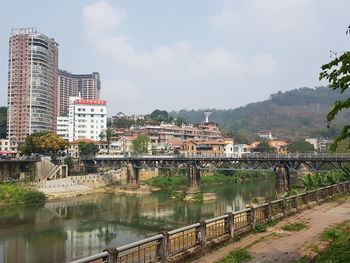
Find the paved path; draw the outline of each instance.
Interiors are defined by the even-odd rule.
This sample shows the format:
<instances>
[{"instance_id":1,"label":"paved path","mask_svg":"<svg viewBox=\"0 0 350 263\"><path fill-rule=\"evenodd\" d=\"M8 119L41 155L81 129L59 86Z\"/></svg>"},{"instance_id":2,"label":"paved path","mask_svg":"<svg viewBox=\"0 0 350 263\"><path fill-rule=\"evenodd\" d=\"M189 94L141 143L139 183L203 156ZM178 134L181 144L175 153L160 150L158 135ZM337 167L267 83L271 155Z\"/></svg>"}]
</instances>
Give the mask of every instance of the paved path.
<instances>
[{"instance_id":1,"label":"paved path","mask_svg":"<svg viewBox=\"0 0 350 263\"><path fill-rule=\"evenodd\" d=\"M267 263L276 262L280 263L289 262L311 252L313 245L317 243L323 230L333 225L350 219L350 200L349 197L345 203L324 203L319 206L315 206L310 210L305 210L301 213L290 217L282 221L274 227L270 227L266 233L251 234L244 238L239 242L232 243L229 245L203 257L196 261L198 263L206 263L213 262L223 257L230 251L239 247L247 247L253 257L250 263ZM308 223L309 228L296 232L283 231L281 227L288 223L296 222L297 221L303 221ZM256 239L261 239L261 241L253 244Z\"/></svg>"}]
</instances>

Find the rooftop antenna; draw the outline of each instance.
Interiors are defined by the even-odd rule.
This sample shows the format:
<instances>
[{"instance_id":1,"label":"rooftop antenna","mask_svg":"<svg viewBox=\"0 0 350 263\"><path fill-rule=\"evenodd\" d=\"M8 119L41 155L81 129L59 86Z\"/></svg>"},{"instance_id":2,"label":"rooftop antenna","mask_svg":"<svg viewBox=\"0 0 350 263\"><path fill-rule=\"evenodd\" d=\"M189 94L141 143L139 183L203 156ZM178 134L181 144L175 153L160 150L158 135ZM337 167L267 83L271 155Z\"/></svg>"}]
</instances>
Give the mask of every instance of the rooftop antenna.
<instances>
[{"instance_id":1,"label":"rooftop antenna","mask_svg":"<svg viewBox=\"0 0 350 263\"><path fill-rule=\"evenodd\" d=\"M205 122L208 123L209 121L209 117L212 113L213 112L206 111L204 112L205 118Z\"/></svg>"}]
</instances>

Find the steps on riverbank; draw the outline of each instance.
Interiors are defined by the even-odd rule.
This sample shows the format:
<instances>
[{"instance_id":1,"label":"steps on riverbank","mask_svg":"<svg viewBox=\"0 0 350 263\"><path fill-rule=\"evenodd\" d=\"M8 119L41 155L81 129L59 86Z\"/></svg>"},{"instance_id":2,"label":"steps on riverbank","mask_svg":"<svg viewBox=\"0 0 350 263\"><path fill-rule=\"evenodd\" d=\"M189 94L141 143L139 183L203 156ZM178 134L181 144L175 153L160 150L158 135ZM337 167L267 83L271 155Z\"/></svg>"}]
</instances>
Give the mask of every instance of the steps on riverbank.
<instances>
[{"instance_id":1,"label":"steps on riverbank","mask_svg":"<svg viewBox=\"0 0 350 263\"><path fill-rule=\"evenodd\" d=\"M43 192L47 194L54 193L64 192L73 191L77 191L86 190L90 189L90 187L83 185L78 184L71 178L73 177L66 177L68 178L64 178L53 180L47 180L49 181L41 182L38 186L38 190Z\"/></svg>"},{"instance_id":2,"label":"steps on riverbank","mask_svg":"<svg viewBox=\"0 0 350 263\"><path fill-rule=\"evenodd\" d=\"M93 188L106 186L110 184L116 183L117 181L121 179L121 173L119 170L112 173L107 173L102 175L98 174L91 174L79 176L70 176L63 178L52 180L44 180L36 184L38 190L48 194L53 193L87 190Z\"/></svg>"}]
</instances>

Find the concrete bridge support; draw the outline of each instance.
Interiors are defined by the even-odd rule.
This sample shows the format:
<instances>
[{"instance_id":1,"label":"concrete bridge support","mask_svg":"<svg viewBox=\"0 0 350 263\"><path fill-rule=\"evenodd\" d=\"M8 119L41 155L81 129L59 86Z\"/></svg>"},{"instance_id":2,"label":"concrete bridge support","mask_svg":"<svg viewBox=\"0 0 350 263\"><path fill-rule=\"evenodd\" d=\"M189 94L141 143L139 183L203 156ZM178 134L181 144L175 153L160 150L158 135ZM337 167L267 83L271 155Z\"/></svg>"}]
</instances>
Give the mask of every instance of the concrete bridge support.
<instances>
[{"instance_id":1,"label":"concrete bridge support","mask_svg":"<svg viewBox=\"0 0 350 263\"><path fill-rule=\"evenodd\" d=\"M194 162L189 162L191 163L187 163L187 170L188 188L187 193L190 194L195 194L200 192L199 186L200 178L200 171L197 167L196 163Z\"/></svg>"},{"instance_id":2,"label":"concrete bridge support","mask_svg":"<svg viewBox=\"0 0 350 263\"><path fill-rule=\"evenodd\" d=\"M134 163L130 163L128 164L127 165L127 188L132 189L136 189L140 187L139 172L139 168L135 167L136 166Z\"/></svg>"},{"instance_id":3,"label":"concrete bridge support","mask_svg":"<svg viewBox=\"0 0 350 263\"><path fill-rule=\"evenodd\" d=\"M276 178L276 191L278 194L279 195L284 195L288 193L290 189L290 176L288 167L284 164L282 163L278 163L275 168Z\"/></svg>"}]
</instances>

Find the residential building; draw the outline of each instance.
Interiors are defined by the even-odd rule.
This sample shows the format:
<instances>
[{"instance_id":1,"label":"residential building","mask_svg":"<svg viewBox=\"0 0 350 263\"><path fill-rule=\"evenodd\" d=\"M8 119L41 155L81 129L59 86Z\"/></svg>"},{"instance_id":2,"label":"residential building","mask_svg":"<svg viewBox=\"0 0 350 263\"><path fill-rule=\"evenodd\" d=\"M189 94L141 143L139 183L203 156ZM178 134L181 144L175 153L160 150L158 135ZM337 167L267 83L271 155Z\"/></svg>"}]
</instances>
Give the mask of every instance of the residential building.
<instances>
[{"instance_id":1,"label":"residential building","mask_svg":"<svg viewBox=\"0 0 350 263\"><path fill-rule=\"evenodd\" d=\"M67 116L69 109L69 97L80 97L83 99L96 100L100 100L100 91L101 87L100 80L100 76L98 72L94 72L90 74L73 74L67 71L58 69L59 94L59 116Z\"/></svg>"},{"instance_id":2,"label":"residential building","mask_svg":"<svg viewBox=\"0 0 350 263\"><path fill-rule=\"evenodd\" d=\"M308 142L314 146L315 151L319 152L323 152L326 151L333 142L333 140L332 139L322 138L309 138L304 140L307 142Z\"/></svg>"},{"instance_id":3,"label":"residential building","mask_svg":"<svg viewBox=\"0 0 350 263\"><path fill-rule=\"evenodd\" d=\"M69 123L70 121L69 117L68 117L61 116L57 117L57 127L56 134L62 138L68 140L69 140Z\"/></svg>"},{"instance_id":4,"label":"residential building","mask_svg":"<svg viewBox=\"0 0 350 263\"><path fill-rule=\"evenodd\" d=\"M69 110L68 116L64 117L62 116L57 119L59 125L57 131L57 135L70 141L81 139L99 140L99 136L101 132L107 129L107 115L106 100L96 100L82 99L78 97L70 97Z\"/></svg>"},{"instance_id":5,"label":"residential building","mask_svg":"<svg viewBox=\"0 0 350 263\"><path fill-rule=\"evenodd\" d=\"M233 146L232 158L233 157L239 157L239 158L243 156L245 155L243 154L247 154L250 153L250 149L248 145L246 144L237 144Z\"/></svg>"},{"instance_id":6,"label":"residential building","mask_svg":"<svg viewBox=\"0 0 350 263\"><path fill-rule=\"evenodd\" d=\"M223 141L223 137L219 129L217 124L212 122L213 123L198 123L194 125L185 125L179 126L172 124L163 123L159 124L147 124L143 126L134 126L129 129L117 129L116 133L121 136L134 136L146 135L150 138L152 146L158 151L161 152L167 151L170 149L179 148L179 141L200 140Z\"/></svg>"},{"instance_id":7,"label":"residential building","mask_svg":"<svg viewBox=\"0 0 350 263\"><path fill-rule=\"evenodd\" d=\"M284 154L287 153L287 149L286 149L288 144L287 142L274 140L273 141L269 141L266 143L268 143L270 147L275 148L276 152L276 153L280 153ZM257 142L255 142L248 146L251 149L256 149L261 142L255 141Z\"/></svg>"},{"instance_id":8,"label":"residential building","mask_svg":"<svg viewBox=\"0 0 350 263\"><path fill-rule=\"evenodd\" d=\"M225 155L225 143L221 141L200 141L190 140L184 143L184 151L185 156L190 157L224 157Z\"/></svg>"},{"instance_id":9,"label":"residential building","mask_svg":"<svg viewBox=\"0 0 350 263\"><path fill-rule=\"evenodd\" d=\"M55 132L58 106L57 104L58 90L58 45L55 40L31 28L12 29L9 39L8 85L8 109L7 132L7 138L14 138L19 142L24 142L26 136L35 132Z\"/></svg>"},{"instance_id":10,"label":"residential building","mask_svg":"<svg viewBox=\"0 0 350 263\"><path fill-rule=\"evenodd\" d=\"M109 151L108 148L108 143L104 141L103 142L98 140L84 139L76 139L78 140L71 141L69 146L68 148L68 152L72 158L79 158L79 142L93 143L99 147L99 152L96 154L97 156L102 155L114 155L121 154L121 150L113 143L112 142L109 146Z\"/></svg>"},{"instance_id":11,"label":"residential building","mask_svg":"<svg viewBox=\"0 0 350 263\"><path fill-rule=\"evenodd\" d=\"M17 141L13 137L9 139L0 139L0 154L15 154L17 153L17 149L18 145Z\"/></svg>"},{"instance_id":12,"label":"residential building","mask_svg":"<svg viewBox=\"0 0 350 263\"><path fill-rule=\"evenodd\" d=\"M270 131L261 131L257 133L258 136L263 139L270 140L275 140L276 138L272 136L272 132Z\"/></svg>"}]
</instances>

